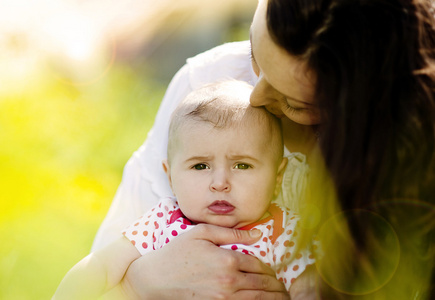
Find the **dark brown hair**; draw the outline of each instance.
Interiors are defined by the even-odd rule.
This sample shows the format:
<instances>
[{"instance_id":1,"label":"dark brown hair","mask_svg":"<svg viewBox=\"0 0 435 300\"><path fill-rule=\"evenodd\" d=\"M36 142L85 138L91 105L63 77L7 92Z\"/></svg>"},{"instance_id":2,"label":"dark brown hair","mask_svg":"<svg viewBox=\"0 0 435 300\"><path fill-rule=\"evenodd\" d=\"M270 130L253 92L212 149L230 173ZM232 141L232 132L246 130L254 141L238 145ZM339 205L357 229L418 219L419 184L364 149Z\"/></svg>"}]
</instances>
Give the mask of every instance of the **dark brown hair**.
<instances>
[{"instance_id":1,"label":"dark brown hair","mask_svg":"<svg viewBox=\"0 0 435 300\"><path fill-rule=\"evenodd\" d=\"M435 42L434 7L431 0L269 0L267 11L267 27L274 42L292 55L306 61L308 68L316 74L316 85L315 98L322 112L323 123L319 126L321 152L327 169L332 179L339 204L342 210L368 209L382 215L398 233L402 248L406 250L406 239L418 236L417 242L424 244L418 251L426 258L425 263L433 270L434 259L435 163ZM358 249L365 249L371 228L366 219L355 216L349 219L349 229ZM389 201L395 205L400 199L410 199L415 202L427 204L426 209L410 210L385 209L384 203ZM434 295L433 282L428 291L423 291L423 295ZM396 220L406 215L406 219Z\"/></svg>"}]
</instances>

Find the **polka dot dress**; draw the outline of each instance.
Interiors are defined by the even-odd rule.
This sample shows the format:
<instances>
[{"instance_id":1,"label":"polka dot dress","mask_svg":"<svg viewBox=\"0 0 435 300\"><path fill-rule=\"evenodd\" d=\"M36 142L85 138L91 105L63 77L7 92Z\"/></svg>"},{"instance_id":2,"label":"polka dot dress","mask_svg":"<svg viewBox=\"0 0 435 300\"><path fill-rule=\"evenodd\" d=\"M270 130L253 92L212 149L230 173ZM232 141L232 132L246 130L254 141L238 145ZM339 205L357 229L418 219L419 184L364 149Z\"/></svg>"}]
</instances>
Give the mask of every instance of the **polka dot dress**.
<instances>
[{"instance_id":1,"label":"polka dot dress","mask_svg":"<svg viewBox=\"0 0 435 300\"><path fill-rule=\"evenodd\" d=\"M314 263L314 257L309 251L302 249L297 249L295 244L297 236L296 226L298 221L298 216L292 212L284 210L276 204L272 204L269 209L270 217L244 227L239 229L245 230L258 229L262 231L263 237L257 243L250 245L235 244L227 245L221 245L222 248L229 249L254 256L258 258L264 263L268 265L275 271L277 279L283 282L288 290L291 284L305 269L309 265ZM139 251L142 255L150 251L161 248L179 235L195 227L182 213L175 198L164 198L157 205L131 225L125 229L123 233Z\"/></svg>"}]
</instances>

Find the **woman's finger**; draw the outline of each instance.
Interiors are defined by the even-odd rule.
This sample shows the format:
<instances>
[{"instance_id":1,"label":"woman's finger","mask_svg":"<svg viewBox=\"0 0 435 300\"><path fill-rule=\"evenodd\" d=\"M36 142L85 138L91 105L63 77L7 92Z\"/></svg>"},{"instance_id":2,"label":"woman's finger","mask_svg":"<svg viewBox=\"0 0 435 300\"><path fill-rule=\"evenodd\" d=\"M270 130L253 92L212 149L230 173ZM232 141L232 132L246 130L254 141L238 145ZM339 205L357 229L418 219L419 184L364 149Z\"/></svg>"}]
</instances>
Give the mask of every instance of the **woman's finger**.
<instances>
[{"instance_id":1,"label":"woman's finger","mask_svg":"<svg viewBox=\"0 0 435 300\"><path fill-rule=\"evenodd\" d=\"M240 290L232 295L229 299L246 300L256 299L273 300L286 300L290 299L290 296L285 292L272 292L257 290Z\"/></svg>"},{"instance_id":2,"label":"woman's finger","mask_svg":"<svg viewBox=\"0 0 435 300\"><path fill-rule=\"evenodd\" d=\"M263 274L267 274L273 276L275 276L275 272L268 266L263 263L257 258L253 256L234 251L233 257L234 256L237 260L237 262L238 270L242 272L248 273Z\"/></svg>"},{"instance_id":3,"label":"woman's finger","mask_svg":"<svg viewBox=\"0 0 435 300\"><path fill-rule=\"evenodd\" d=\"M241 273L240 280L239 278L237 287L239 291L242 290L262 291L283 293L287 293L287 292L283 283L276 279L276 277L274 276L263 274Z\"/></svg>"},{"instance_id":4,"label":"woman's finger","mask_svg":"<svg viewBox=\"0 0 435 300\"><path fill-rule=\"evenodd\" d=\"M261 231L256 229L252 230L240 230L231 228L227 228L206 224L199 224L188 233L192 234L195 238L209 241L216 245L220 245L231 244L236 243L249 245L254 243L260 239L262 235Z\"/></svg>"}]
</instances>

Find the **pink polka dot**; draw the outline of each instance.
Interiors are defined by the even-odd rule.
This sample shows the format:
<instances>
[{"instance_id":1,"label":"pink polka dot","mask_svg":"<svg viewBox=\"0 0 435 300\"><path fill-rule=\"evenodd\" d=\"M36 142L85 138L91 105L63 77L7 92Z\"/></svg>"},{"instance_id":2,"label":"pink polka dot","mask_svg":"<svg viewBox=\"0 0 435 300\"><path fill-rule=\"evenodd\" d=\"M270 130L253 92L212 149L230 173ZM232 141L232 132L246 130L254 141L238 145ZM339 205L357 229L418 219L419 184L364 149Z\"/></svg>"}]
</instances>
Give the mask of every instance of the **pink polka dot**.
<instances>
[{"instance_id":1,"label":"pink polka dot","mask_svg":"<svg viewBox=\"0 0 435 300\"><path fill-rule=\"evenodd\" d=\"M134 223L134 226L138 226L139 224L139 223L138 221L135 225Z\"/></svg>"},{"instance_id":2,"label":"pink polka dot","mask_svg":"<svg viewBox=\"0 0 435 300\"><path fill-rule=\"evenodd\" d=\"M143 234L143 236L147 236L148 235L148 231L144 231Z\"/></svg>"},{"instance_id":3,"label":"pink polka dot","mask_svg":"<svg viewBox=\"0 0 435 300\"><path fill-rule=\"evenodd\" d=\"M264 251L260 251L260 255L264 257L266 256L266 252Z\"/></svg>"},{"instance_id":4,"label":"pink polka dot","mask_svg":"<svg viewBox=\"0 0 435 300\"><path fill-rule=\"evenodd\" d=\"M271 225L267 225L266 228L269 230L271 230L272 226L271 228Z\"/></svg>"},{"instance_id":5,"label":"pink polka dot","mask_svg":"<svg viewBox=\"0 0 435 300\"><path fill-rule=\"evenodd\" d=\"M298 253L295 257L296 259L300 259L302 256L302 254Z\"/></svg>"},{"instance_id":6,"label":"pink polka dot","mask_svg":"<svg viewBox=\"0 0 435 300\"><path fill-rule=\"evenodd\" d=\"M149 221L145 222L145 225L148 225L149 223Z\"/></svg>"},{"instance_id":7,"label":"pink polka dot","mask_svg":"<svg viewBox=\"0 0 435 300\"><path fill-rule=\"evenodd\" d=\"M287 233L288 235L292 234L293 231L292 230L288 230Z\"/></svg>"},{"instance_id":8,"label":"pink polka dot","mask_svg":"<svg viewBox=\"0 0 435 300\"><path fill-rule=\"evenodd\" d=\"M179 227L184 230L187 228L187 225L185 224L183 224Z\"/></svg>"},{"instance_id":9,"label":"pink polka dot","mask_svg":"<svg viewBox=\"0 0 435 300\"><path fill-rule=\"evenodd\" d=\"M131 240L131 243L134 245L137 243L133 240Z\"/></svg>"},{"instance_id":10,"label":"pink polka dot","mask_svg":"<svg viewBox=\"0 0 435 300\"><path fill-rule=\"evenodd\" d=\"M284 266L284 270L283 268L284 272L287 272L288 268L287 266Z\"/></svg>"},{"instance_id":11,"label":"pink polka dot","mask_svg":"<svg viewBox=\"0 0 435 300\"><path fill-rule=\"evenodd\" d=\"M244 250L243 248L242 253L249 255L250 254L249 251L248 252L245 248Z\"/></svg>"},{"instance_id":12,"label":"pink polka dot","mask_svg":"<svg viewBox=\"0 0 435 300\"><path fill-rule=\"evenodd\" d=\"M167 237L165 242L166 244L169 243L169 239Z\"/></svg>"},{"instance_id":13,"label":"pink polka dot","mask_svg":"<svg viewBox=\"0 0 435 300\"><path fill-rule=\"evenodd\" d=\"M148 244L145 242L143 242L142 245L143 248L146 249L148 248Z\"/></svg>"},{"instance_id":14,"label":"pink polka dot","mask_svg":"<svg viewBox=\"0 0 435 300\"><path fill-rule=\"evenodd\" d=\"M163 213L162 212L158 212L157 215L157 217L162 218L163 217Z\"/></svg>"},{"instance_id":15,"label":"pink polka dot","mask_svg":"<svg viewBox=\"0 0 435 300\"><path fill-rule=\"evenodd\" d=\"M235 245L232 245L231 248L232 250L236 250L239 248Z\"/></svg>"},{"instance_id":16,"label":"pink polka dot","mask_svg":"<svg viewBox=\"0 0 435 300\"><path fill-rule=\"evenodd\" d=\"M163 208L167 211L169 211L169 208L166 206Z\"/></svg>"},{"instance_id":17,"label":"pink polka dot","mask_svg":"<svg viewBox=\"0 0 435 300\"><path fill-rule=\"evenodd\" d=\"M310 259L314 259L315 258L313 254L310 254L309 257Z\"/></svg>"},{"instance_id":18,"label":"pink polka dot","mask_svg":"<svg viewBox=\"0 0 435 300\"><path fill-rule=\"evenodd\" d=\"M137 235L138 232L137 231L133 231L132 234L133 235Z\"/></svg>"},{"instance_id":19,"label":"pink polka dot","mask_svg":"<svg viewBox=\"0 0 435 300\"><path fill-rule=\"evenodd\" d=\"M178 234L179 233L175 230L174 230L170 233L174 236L177 236Z\"/></svg>"},{"instance_id":20,"label":"pink polka dot","mask_svg":"<svg viewBox=\"0 0 435 300\"><path fill-rule=\"evenodd\" d=\"M256 245L253 247L257 248L260 248L260 245Z\"/></svg>"},{"instance_id":21,"label":"pink polka dot","mask_svg":"<svg viewBox=\"0 0 435 300\"><path fill-rule=\"evenodd\" d=\"M299 268L298 264L297 266L296 264L292 269L294 270L292 271L297 271Z\"/></svg>"},{"instance_id":22,"label":"pink polka dot","mask_svg":"<svg viewBox=\"0 0 435 300\"><path fill-rule=\"evenodd\" d=\"M292 278L291 281L292 284L296 279L297 278Z\"/></svg>"},{"instance_id":23,"label":"pink polka dot","mask_svg":"<svg viewBox=\"0 0 435 300\"><path fill-rule=\"evenodd\" d=\"M264 237L263 240L263 242L267 242L268 238L267 240L267 237Z\"/></svg>"},{"instance_id":24,"label":"pink polka dot","mask_svg":"<svg viewBox=\"0 0 435 300\"><path fill-rule=\"evenodd\" d=\"M158 229L159 228L159 224L155 221L154 223L155 229Z\"/></svg>"}]
</instances>

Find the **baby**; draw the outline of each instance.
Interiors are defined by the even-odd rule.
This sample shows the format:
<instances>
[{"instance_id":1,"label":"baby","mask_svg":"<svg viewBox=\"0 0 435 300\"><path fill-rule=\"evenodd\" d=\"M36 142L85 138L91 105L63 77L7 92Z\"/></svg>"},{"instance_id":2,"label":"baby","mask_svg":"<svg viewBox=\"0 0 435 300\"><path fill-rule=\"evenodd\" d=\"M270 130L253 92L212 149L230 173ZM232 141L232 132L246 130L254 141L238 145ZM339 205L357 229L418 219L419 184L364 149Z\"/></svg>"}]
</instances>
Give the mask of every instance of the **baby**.
<instances>
[{"instance_id":1,"label":"baby","mask_svg":"<svg viewBox=\"0 0 435 300\"><path fill-rule=\"evenodd\" d=\"M290 294L297 278L315 260L306 249L297 251L296 242L298 216L271 201L279 194L287 160L283 155L283 141L279 120L262 108L255 108L249 105L249 97L253 87L238 81L226 81L205 86L189 94L173 113L169 131L168 158L162 163L175 197L161 199L157 205L126 229L123 233L125 237L100 251L91 254L71 269L61 283L54 298L66 299L96 298L120 283L130 263L147 252L160 248L184 232L201 223L246 230L259 229L263 235L259 241L251 245L234 244L220 246L255 256L275 270L277 278L283 282ZM106 270L112 270L109 277ZM112 278L109 284L105 279Z\"/></svg>"}]
</instances>

